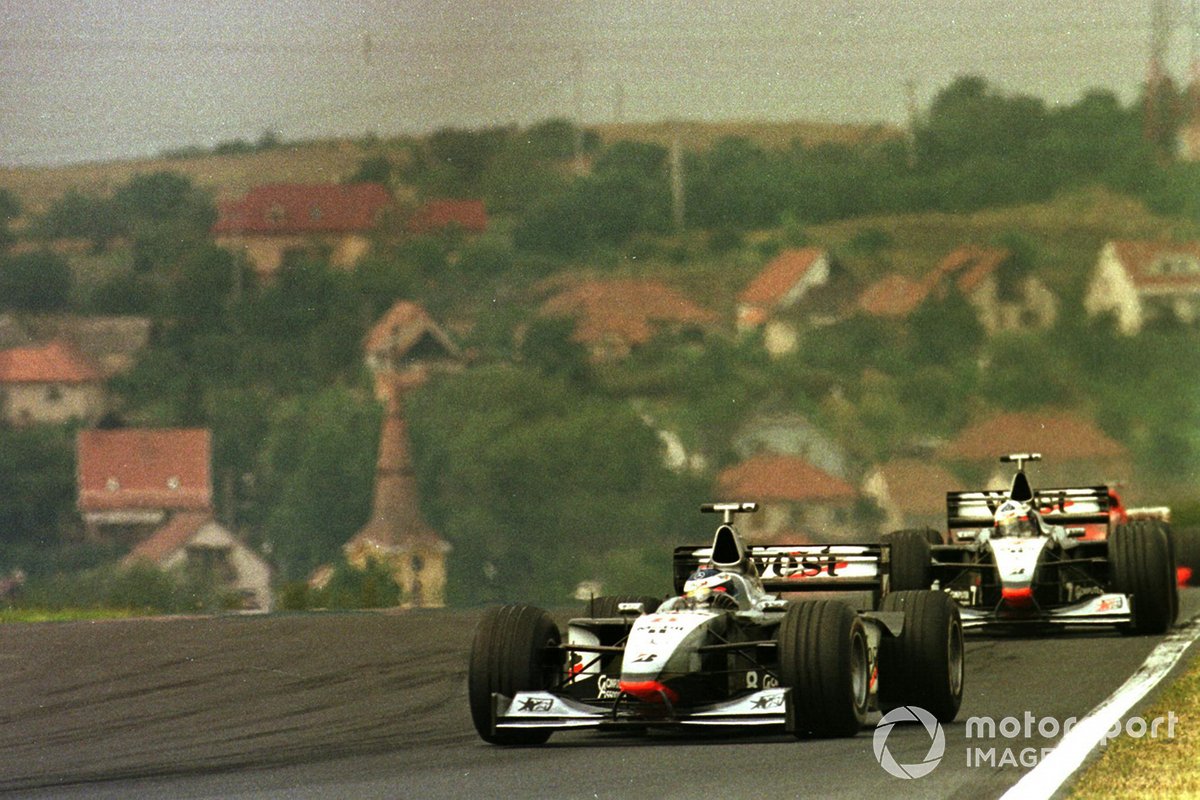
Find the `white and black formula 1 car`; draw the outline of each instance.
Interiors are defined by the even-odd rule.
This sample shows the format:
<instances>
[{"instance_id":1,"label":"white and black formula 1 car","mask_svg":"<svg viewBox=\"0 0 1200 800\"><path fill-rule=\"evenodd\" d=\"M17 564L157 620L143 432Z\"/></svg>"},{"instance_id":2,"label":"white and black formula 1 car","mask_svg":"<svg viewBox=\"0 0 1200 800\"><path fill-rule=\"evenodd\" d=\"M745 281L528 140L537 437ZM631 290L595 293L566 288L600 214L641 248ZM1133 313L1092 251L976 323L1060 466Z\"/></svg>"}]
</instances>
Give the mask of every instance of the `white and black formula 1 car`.
<instances>
[{"instance_id":1,"label":"white and black formula 1 car","mask_svg":"<svg viewBox=\"0 0 1200 800\"><path fill-rule=\"evenodd\" d=\"M947 492L948 530L946 538L931 530L894 532L883 537L890 546L890 584L893 589L935 588L945 592L959 603L965 628L1035 626L1113 625L1128 633L1163 633L1173 624L1179 607L1172 542L1165 522L1151 515L1133 519L1113 504L1120 502L1106 486L1033 490L1024 470L1025 463L1040 460L1040 453L1019 453L1002 457L1000 462L1017 464L1009 491Z\"/></svg>"},{"instance_id":2,"label":"white and black formula 1 car","mask_svg":"<svg viewBox=\"0 0 1200 800\"><path fill-rule=\"evenodd\" d=\"M962 697L964 652L958 607L945 593L928 590L890 593L875 611L861 613L839 599L788 600L773 592L851 589L881 592L881 545L746 547L732 525L733 514L757 509L753 502L703 505L702 510L724 514L710 546L681 546L674 551L675 595L667 599L608 597L594 599L589 615L568 621L566 639L547 612L524 604L489 608L475 631L468 669L469 705L474 724L483 740L497 744L541 744L555 731L569 729L722 726L745 729L784 729L798 736L854 736L873 705L885 711L903 705L919 705L946 722L956 717Z\"/></svg>"}]
</instances>

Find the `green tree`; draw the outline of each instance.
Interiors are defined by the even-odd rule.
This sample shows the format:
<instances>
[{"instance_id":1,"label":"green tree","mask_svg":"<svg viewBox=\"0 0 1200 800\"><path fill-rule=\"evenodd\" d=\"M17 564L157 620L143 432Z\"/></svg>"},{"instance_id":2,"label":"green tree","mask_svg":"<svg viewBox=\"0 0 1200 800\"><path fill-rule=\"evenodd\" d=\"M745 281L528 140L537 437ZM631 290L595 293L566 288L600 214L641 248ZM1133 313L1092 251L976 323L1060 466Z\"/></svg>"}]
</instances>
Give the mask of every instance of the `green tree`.
<instances>
[{"instance_id":1,"label":"green tree","mask_svg":"<svg viewBox=\"0 0 1200 800\"><path fill-rule=\"evenodd\" d=\"M67 238L83 238L90 242L94 251L99 252L104 250L112 240L126 232L129 226L122 220L121 212L112 200L71 189L52 204L45 215L35 221L34 228L36 235L44 239Z\"/></svg>"},{"instance_id":2,"label":"green tree","mask_svg":"<svg viewBox=\"0 0 1200 800\"><path fill-rule=\"evenodd\" d=\"M389 158L384 155L375 155L359 161L356 171L345 181L352 184L361 183L377 183L387 186L392 186L394 166Z\"/></svg>"},{"instance_id":3,"label":"green tree","mask_svg":"<svg viewBox=\"0 0 1200 800\"><path fill-rule=\"evenodd\" d=\"M670 543L681 537L684 519L680 504L696 500L662 465L657 437L626 404L583 395L565 382L520 369L493 367L440 378L412 397L409 410L414 459L427 519L455 545L448 590L452 602L469 604L506 600L553 603L569 602L575 583L586 577L614 582L618 567L598 554L620 550L652 548L662 561L661 586L669 580L667 562Z\"/></svg>"},{"instance_id":4,"label":"green tree","mask_svg":"<svg viewBox=\"0 0 1200 800\"><path fill-rule=\"evenodd\" d=\"M34 311L60 310L67 306L73 282L73 277L69 266L64 258L48 250L40 250L0 257L0 307L17 310Z\"/></svg>"},{"instance_id":5,"label":"green tree","mask_svg":"<svg viewBox=\"0 0 1200 800\"><path fill-rule=\"evenodd\" d=\"M285 578L301 579L320 564L332 562L339 557L340 549L367 521L371 507L381 416L377 406L343 389L334 388L284 402L277 408L263 451L264 500L270 508L263 533Z\"/></svg>"},{"instance_id":6,"label":"green tree","mask_svg":"<svg viewBox=\"0 0 1200 800\"><path fill-rule=\"evenodd\" d=\"M55 544L74 513L75 484L74 430L55 426L35 426L15 429L0 429L0 544L22 543Z\"/></svg>"},{"instance_id":7,"label":"green tree","mask_svg":"<svg viewBox=\"0 0 1200 800\"><path fill-rule=\"evenodd\" d=\"M925 365L951 365L974 356L984 341L985 333L974 308L956 287L950 287L943 296L933 293L915 309L909 319L910 341L910 357L915 363Z\"/></svg>"},{"instance_id":8,"label":"green tree","mask_svg":"<svg viewBox=\"0 0 1200 800\"><path fill-rule=\"evenodd\" d=\"M11 245L15 238L9 229L10 223L21 214L21 205L17 197L8 190L0 188L0 252Z\"/></svg>"}]
</instances>

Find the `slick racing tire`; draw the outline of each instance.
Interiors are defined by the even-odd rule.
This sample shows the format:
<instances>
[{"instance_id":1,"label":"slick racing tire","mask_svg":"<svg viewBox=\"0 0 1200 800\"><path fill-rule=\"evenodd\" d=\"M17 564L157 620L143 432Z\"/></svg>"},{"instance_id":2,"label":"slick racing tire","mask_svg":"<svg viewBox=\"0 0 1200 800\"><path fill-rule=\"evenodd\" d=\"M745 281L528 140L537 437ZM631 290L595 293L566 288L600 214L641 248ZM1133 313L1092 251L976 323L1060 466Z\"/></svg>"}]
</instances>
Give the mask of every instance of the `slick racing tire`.
<instances>
[{"instance_id":1,"label":"slick racing tire","mask_svg":"<svg viewBox=\"0 0 1200 800\"><path fill-rule=\"evenodd\" d=\"M901 706L914 705L926 709L942 722L950 722L956 717L962 701L964 673L964 652L963 631L958 606L944 591L894 591L883 598L879 611L902 611L905 616L900 636L884 635L879 645L877 697L880 710L886 712Z\"/></svg>"},{"instance_id":2,"label":"slick racing tire","mask_svg":"<svg viewBox=\"0 0 1200 800\"><path fill-rule=\"evenodd\" d=\"M1108 556L1112 591L1132 595L1133 622L1121 628L1124 632L1139 634L1160 634L1166 632L1174 621L1177 605L1177 589L1175 571L1167 532L1162 523L1156 520L1137 520L1126 524L1118 525L1108 538Z\"/></svg>"},{"instance_id":3,"label":"slick racing tire","mask_svg":"<svg viewBox=\"0 0 1200 800\"><path fill-rule=\"evenodd\" d=\"M606 595L590 599L584 609L584 615L592 619L620 617L619 606L623 603L642 603L646 613L653 613L662 602L659 598L647 595Z\"/></svg>"},{"instance_id":4,"label":"slick racing tire","mask_svg":"<svg viewBox=\"0 0 1200 800\"><path fill-rule=\"evenodd\" d=\"M1200 528L1191 526L1171 529L1174 539L1174 553L1180 578L1179 585L1200 585Z\"/></svg>"},{"instance_id":5,"label":"slick racing tire","mask_svg":"<svg viewBox=\"0 0 1200 800\"><path fill-rule=\"evenodd\" d=\"M897 530L882 536L882 543L890 545L889 564L889 591L897 591L929 589L931 581L931 566L932 556L930 539L927 533L933 533L928 529Z\"/></svg>"},{"instance_id":6,"label":"slick racing tire","mask_svg":"<svg viewBox=\"0 0 1200 800\"><path fill-rule=\"evenodd\" d=\"M866 632L862 621L848 604L835 600L796 601L790 605L778 631L779 675L782 684L791 688L793 730L797 736L846 737L855 735L864 725L868 708L870 681L870 670Z\"/></svg>"},{"instance_id":7,"label":"slick racing tire","mask_svg":"<svg viewBox=\"0 0 1200 800\"><path fill-rule=\"evenodd\" d=\"M481 738L490 743L502 745L529 745L545 743L551 734L549 730L492 730L492 694L499 693L512 698L516 692L549 689L557 685L561 679L563 653L557 648L562 639L558 627L544 610L526 605L513 604L488 609L476 629L471 649L468 670L468 695L472 721Z\"/></svg>"}]
</instances>

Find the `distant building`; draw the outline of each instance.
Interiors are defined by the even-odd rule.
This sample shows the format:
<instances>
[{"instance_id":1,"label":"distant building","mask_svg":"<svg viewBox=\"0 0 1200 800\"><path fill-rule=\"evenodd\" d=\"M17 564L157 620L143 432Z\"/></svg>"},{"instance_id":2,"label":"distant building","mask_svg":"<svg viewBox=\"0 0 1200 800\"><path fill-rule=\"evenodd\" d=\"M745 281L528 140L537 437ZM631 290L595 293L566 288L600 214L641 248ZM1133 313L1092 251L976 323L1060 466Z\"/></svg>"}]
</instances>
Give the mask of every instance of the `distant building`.
<instances>
[{"instance_id":1,"label":"distant building","mask_svg":"<svg viewBox=\"0 0 1200 800\"><path fill-rule=\"evenodd\" d=\"M371 560L387 568L401 590L403 604L419 607L441 607L445 605L446 561L451 547L422 517L408 446L408 433L402 405L402 396L423 381L423 371L406 373L376 373L377 392L385 405L376 472L372 514L368 522L342 547L348 562L359 569L365 569Z\"/></svg>"},{"instance_id":2,"label":"distant building","mask_svg":"<svg viewBox=\"0 0 1200 800\"><path fill-rule=\"evenodd\" d=\"M106 391L103 377L99 370L75 348L66 342L57 340L48 343L17 347L0 351L0 417L12 425L53 424L80 421L89 424L100 418L106 410Z\"/></svg>"},{"instance_id":3,"label":"distant building","mask_svg":"<svg viewBox=\"0 0 1200 800\"><path fill-rule=\"evenodd\" d=\"M462 356L458 347L420 305L406 301L396 302L371 329L365 343L365 358L375 380L376 396L384 407L375 478L372 513L367 523L342 548L349 563L363 570L372 560L389 570L402 593L403 604L418 607L440 607L444 605L448 555L453 548L423 519L414 475L402 398L425 381L431 369L457 369Z\"/></svg>"},{"instance_id":4,"label":"distant building","mask_svg":"<svg viewBox=\"0 0 1200 800\"><path fill-rule=\"evenodd\" d=\"M457 362L462 355L458 347L419 304L408 301L397 301L372 327L368 333L365 345L367 366L374 372L401 372L414 366L451 361Z\"/></svg>"},{"instance_id":5,"label":"distant building","mask_svg":"<svg viewBox=\"0 0 1200 800\"><path fill-rule=\"evenodd\" d=\"M883 318L904 319L928 299L942 300L953 288L973 307L981 326L989 336L1006 331L1041 330L1051 327L1057 319L1057 298L1034 274L1016 278L1005 275L1005 266L1013 256L1007 249L968 245L956 249L944 257L930 274L917 281L894 273L869 286L858 297L858 308L865 313Z\"/></svg>"},{"instance_id":6,"label":"distant building","mask_svg":"<svg viewBox=\"0 0 1200 800\"><path fill-rule=\"evenodd\" d=\"M1114 317L1118 330L1125 335L1133 335L1141 331L1146 324L1159 320L1171 320L1182 324L1193 325L1200 321L1200 242L1118 241L1108 241L1102 248L1084 299L1084 308L1089 317L1108 313Z\"/></svg>"},{"instance_id":7,"label":"distant building","mask_svg":"<svg viewBox=\"0 0 1200 800\"><path fill-rule=\"evenodd\" d=\"M213 506L211 466L211 433L203 429L131 429L99 430L81 430L77 436L77 469L78 507L90 538L133 544L150 535L177 513L192 512L211 514Z\"/></svg>"},{"instance_id":8,"label":"distant building","mask_svg":"<svg viewBox=\"0 0 1200 800\"><path fill-rule=\"evenodd\" d=\"M897 459L877 466L869 470L863 482L863 494L872 499L885 515L879 532L927 527L941 532L946 528L946 492L960 491L965 488L952 474L939 465L916 459Z\"/></svg>"},{"instance_id":9,"label":"distant building","mask_svg":"<svg viewBox=\"0 0 1200 800\"><path fill-rule=\"evenodd\" d=\"M761 503L760 511L740 521L740 529L749 541L756 543L776 543L786 539L787 543L824 542L852 539L856 534L854 512L859 493L850 483L821 470L802 458L783 455L759 454L722 471L717 477L717 489L720 501L749 501Z\"/></svg>"},{"instance_id":10,"label":"distant building","mask_svg":"<svg viewBox=\"0 0 1200 800\"><path fill-rule=\"evenodd\" d=\"M150 318L137 316L95 316L42 314L22 317L22 324L34 340L43 342L57 339L69 343L100 371L103 377L108 378L128 372L133 366L139 354L149 343L152 324Z\"/></svg>"},{"instance_id":11,"label":"distant building","mask_svg":"<svg viewBox=\"0 0 1200 800\"><path fill-rule=\"evenodd\" d=\"M540 310L541 315L570 317L576 320L574 339L587 347L595 360L610 360L624 357L637 347L664 333L700 336L719 321L718 315L695 304L677 290L660 281L641 279L588 280L559 292L544 303Z\"/></svg>"},{"instance_id":12,"label":"distant building","mask_svg":"<svg viewBox=\"0 0 1200 800\"><path fill-rule=\"evenodd\" d=\"M1012 412L995 414L968 426L938 451L939 460L962 464L986 476L987 486L970 488L1008 489L1013 471L1011 465L1000 464L998 458L1009 453L1035 452L1043 454L1043 460L1030 465L1028 471L1034 486L1082 486L1106 483L1130 483L1132 476L1131 460L1125 447L1099 430L1090 419L1069 411L1047 410L1039 412Z\"/></svg>"},{"instance_id":13,"label":"distant building","mask_svg":"<svg viewBox=\"0 0 1200 800\"><path fill-rule=\"evenodd\" d=\"M475 199L436 199L427 201L416 210L408 221L407 230L413 235L423 235L445 231L457 231L468 234L483 234L489 225L489 218L483 201Z\"/></svg>"},{"instance_id":14,"label":"distant building","mask_svg":"<svg viewBox=\"0 0 1200 800\"><path fill-rule=\"evenodd\" d=\"M5 313L0 315L0 351L33 344L33 340L29 333L15 315Z\"/></svg>"},{"instance_id":15,"label":"distant building","mask_svg":"<svg viewBox=\"0 0 1200 800\"><path fill-rule=\"evenodd\" d=\"M121 562L127 567L144 563L217 588L233 597L235 609L264 612L272 609L271 568L267 562L206 512L179 512L148 537L138 543Z\"/></svg>"},{"instance_id":16,"label":"distant building","mask_svg":"<svg viewBox=\"0 0 1200 800\"><path fill-rule=\"evenodd\" d=\"M868 315L888 319L905 319L924 301L929 291L928 285L924 282L913 280L897 273L892 273L867 287L860 295L857 304L858 310Z\"/></svg>"},{"instance_id":17,"label":"distant building","mask_svg":"<svg viewBox=\"0 0 1200 800\"><path fill-rule=\"evenodd\" d=\"M302 254L315 253L328 257L331 266L351 269L371 248L371 235L394 204L393 197L383 185L372 183L353 184L269 184L256 187L239 200L222 205L212 232L218 245L245 254L259 276L264 279L272 278L287 258Z\"/></svg>"},{"instance_id":18,"label":"distant building","mask_svg":"<svg viewBox=\"0 0 1200 800\"><path fill-rule=\"evenodd\" d=\"M856 288L852 275L824 249L818 248L786 249L769 262L738 297L737 326L739 331L761 330L765 347L773 355L781 355L794 351L797 346L799 334L796 324L811 325L831 324L841 318L851 305Z\"/></svg>"}]
</instances>

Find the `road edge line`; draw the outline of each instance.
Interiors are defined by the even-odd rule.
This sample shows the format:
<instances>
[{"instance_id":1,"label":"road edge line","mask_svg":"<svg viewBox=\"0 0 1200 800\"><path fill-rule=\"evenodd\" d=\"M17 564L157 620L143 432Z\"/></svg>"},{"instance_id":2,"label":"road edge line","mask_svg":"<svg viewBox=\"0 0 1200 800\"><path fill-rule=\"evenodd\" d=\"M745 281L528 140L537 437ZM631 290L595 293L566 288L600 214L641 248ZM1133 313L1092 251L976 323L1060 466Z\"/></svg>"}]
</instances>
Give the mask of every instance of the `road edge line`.
<instances>
[{"instance_id":1,"label":"road edge line","mask_svg":"<svg viewBox=\"0 0 1200 800\"><path fill-rule=\"evenodd\" d=\"M1138 702L1167 676L1200 635L1200 618L1196 618L1163 639L1125 683L1097 706L1065 735L1049 754L1001 796L1001 800L1049 800L1078 769L1107 732Z\"/></svg>"}]
</instances>

